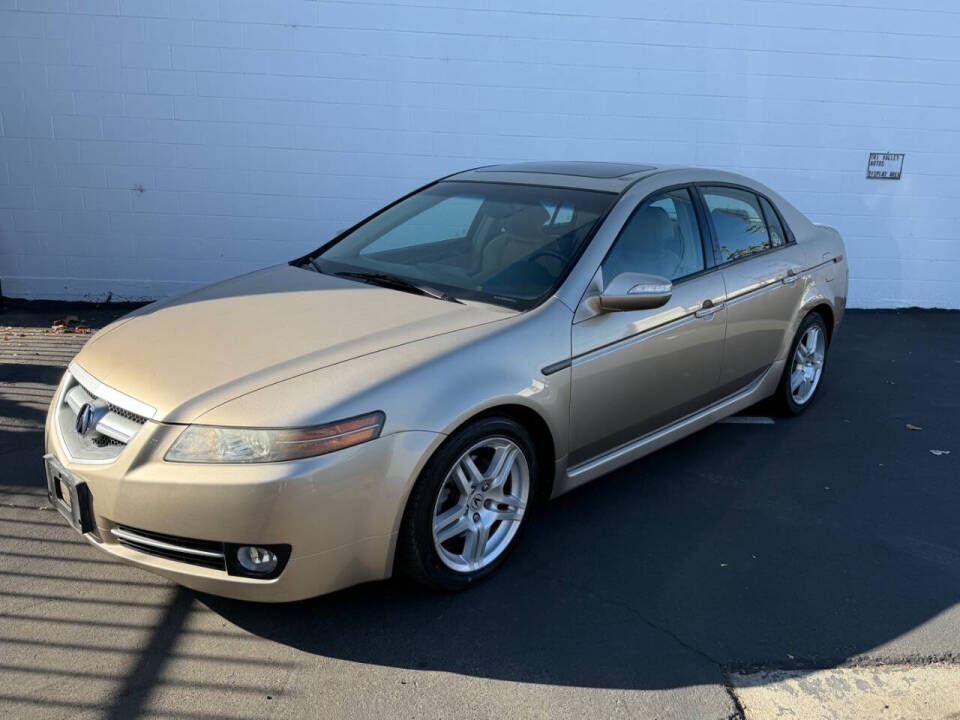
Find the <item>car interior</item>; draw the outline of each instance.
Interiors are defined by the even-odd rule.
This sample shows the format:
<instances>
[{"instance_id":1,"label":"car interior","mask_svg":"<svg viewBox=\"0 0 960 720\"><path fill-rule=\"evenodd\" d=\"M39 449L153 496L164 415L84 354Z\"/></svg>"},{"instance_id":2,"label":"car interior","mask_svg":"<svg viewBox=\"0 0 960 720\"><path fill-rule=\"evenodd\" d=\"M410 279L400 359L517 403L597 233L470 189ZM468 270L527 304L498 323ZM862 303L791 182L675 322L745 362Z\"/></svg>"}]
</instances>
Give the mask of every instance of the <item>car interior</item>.
<instances>
[{"instance_id":1,"label":"car interior","mask_svg":"<svg viewBox=\"0 0 960 720\"><path fill-rule=\"evenodd\" d=\"M541 199L502 199L494 194L484 197L474 208L464 196L442 198L431 207L421 208L412 216L400 218L350 254L331 252L321 256L345 262L354 262L362 257L363 265L442 286L471 289L488 293L531 298L540 296L559 279L602 214L595 205L584 208L567 197L556 198L556 190L549 188L530 188L541 191Z\"/></svg>"},{"instance_id":2,"label":"car interior","mask_svg":"<svg viewBox=\"0 0 960 720\"><path fill-rule=\"evenodd\" d=\"M648 273L674 280L702 270L704 266L703 250L694 208L687 190L683 189L659 195L644 203L628 221L604 262L602 268L604 283L608 283L617 275L624 272Z\"/></svg>"}]
</instances>

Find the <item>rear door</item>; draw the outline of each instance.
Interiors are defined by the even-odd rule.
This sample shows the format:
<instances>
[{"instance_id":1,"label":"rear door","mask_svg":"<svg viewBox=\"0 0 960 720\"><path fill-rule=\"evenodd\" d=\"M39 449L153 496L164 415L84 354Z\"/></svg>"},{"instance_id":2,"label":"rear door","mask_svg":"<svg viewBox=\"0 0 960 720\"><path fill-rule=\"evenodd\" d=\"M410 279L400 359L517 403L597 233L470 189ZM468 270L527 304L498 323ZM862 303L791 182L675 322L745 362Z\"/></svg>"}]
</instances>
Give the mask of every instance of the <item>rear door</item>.
<instances>
[{"instance_id":1,"label":"rear door","mask_svg":"<svg viewBox=\"0 0 960 720\"><path fill-rule=\"evenodd\" d=\"M728 393L747 385L773 363L782 345L803 291L801 273L804 266L803 251L790 237L780 217L769 200L748 189L736 186L703 184L698 187L708 217L716 255L726 288L726 335L719 385Z\"/></svg>"}]
</instances>

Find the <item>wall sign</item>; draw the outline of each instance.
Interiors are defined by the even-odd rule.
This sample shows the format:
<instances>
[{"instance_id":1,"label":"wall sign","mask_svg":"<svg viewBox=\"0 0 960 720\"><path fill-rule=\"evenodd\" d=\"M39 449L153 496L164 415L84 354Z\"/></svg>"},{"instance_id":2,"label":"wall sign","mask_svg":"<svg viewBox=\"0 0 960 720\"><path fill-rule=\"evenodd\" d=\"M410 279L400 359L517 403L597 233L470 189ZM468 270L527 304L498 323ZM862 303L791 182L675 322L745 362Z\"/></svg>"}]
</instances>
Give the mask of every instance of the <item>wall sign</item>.
<instances>
[{"instance_id":1,"label":"wall sign","mask_svg":"<svg viewBox=\"0 0 960 720\"><path fill-rule=\"evenodd\" d=\"M870 153L868 163L866 177L869 179L885 179L900 180L904 158L904 154L900 153Z\"/></svg>"}]
</instances>

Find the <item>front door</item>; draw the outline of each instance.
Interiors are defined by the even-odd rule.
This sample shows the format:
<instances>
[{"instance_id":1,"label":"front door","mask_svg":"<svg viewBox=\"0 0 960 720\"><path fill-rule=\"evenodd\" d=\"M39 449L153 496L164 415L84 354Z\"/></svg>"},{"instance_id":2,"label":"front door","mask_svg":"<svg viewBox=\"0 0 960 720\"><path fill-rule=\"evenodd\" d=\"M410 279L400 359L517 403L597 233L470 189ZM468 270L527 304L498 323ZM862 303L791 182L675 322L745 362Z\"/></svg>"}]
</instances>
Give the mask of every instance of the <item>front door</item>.
<instances>
[{"instance_id":1,"label":"front door","mask_svg":"<svg viewBox=\"0 0 960 720\"><path fill-rule=\"evenodd\" d=\"M673 281L673 294L663 308L593 314L573 324L570 466L578 465L716 402L726 319L724 309L725 289L720 271L708 269L698 216L688 187L661 192L642 203L625 225L598 272L595 285L598 292L620 272L638 272L663 276Z\"/></svg>"}]
</instances>

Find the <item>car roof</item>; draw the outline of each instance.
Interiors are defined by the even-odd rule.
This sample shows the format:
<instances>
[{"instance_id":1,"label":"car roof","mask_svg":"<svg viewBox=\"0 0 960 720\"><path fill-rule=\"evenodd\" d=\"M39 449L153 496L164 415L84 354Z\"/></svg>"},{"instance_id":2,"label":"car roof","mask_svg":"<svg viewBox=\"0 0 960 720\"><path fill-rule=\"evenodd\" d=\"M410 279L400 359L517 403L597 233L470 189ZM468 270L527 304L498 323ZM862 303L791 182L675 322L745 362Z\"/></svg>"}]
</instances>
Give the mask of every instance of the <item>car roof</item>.
<instances>
[{"instance_id":1,"label":"car roof","mask_svg":"<svg viewBox=\"0 0 960 720\"><path fill-rule=\"evenodd\" d=\"M545 185L616 192L621 192L638 180L664 168L651 164L620 162L566 161L543 161L502 164L479 167L449 176L445 180L484 182L504 182L520 184Z\"/></svg>"}]
</instances>

